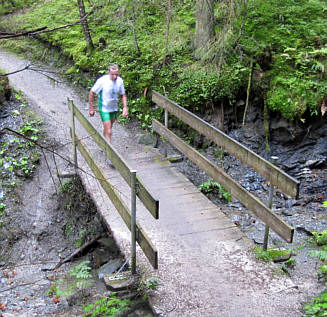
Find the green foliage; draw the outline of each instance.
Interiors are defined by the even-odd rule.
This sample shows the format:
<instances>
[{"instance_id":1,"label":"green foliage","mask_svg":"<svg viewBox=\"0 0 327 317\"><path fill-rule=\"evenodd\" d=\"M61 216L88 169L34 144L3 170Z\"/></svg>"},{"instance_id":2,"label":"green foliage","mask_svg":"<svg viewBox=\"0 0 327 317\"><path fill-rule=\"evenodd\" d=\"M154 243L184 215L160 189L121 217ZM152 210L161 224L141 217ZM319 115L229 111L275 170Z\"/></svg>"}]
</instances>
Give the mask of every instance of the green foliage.
<instances>
[{"instance_id":1,"label":"green foliage","mask_svg":"<svg viewBox=\"0 0 327 317\"><path fill-rule=\"evenodd\" d=\"M76 242L76 247L78 247L78 248L82 246L82 245L85 240L87 231L86 229L82 229L78 234L78 238Z\"/></svg>"},{"instance_id":2,"label":"green foliage","mask_svg":"<svg viewBox=\"0 0 327 317\"><path fill-rule=\"evenodd\" d=\"M317 250L311 250L308 254L312 257L318 258L319 260L323 262L319 267L318 274L318 278L326 281L327 275L327 230L320 232L313 232L314 238L317 245L322 247ZM308 304L304 306L305 316L326 316L327 306L327 292L325 291L319 296L315 298Z\"/></svg>"},{"instance_id":3,"label":"green foliage","mask_svg":"<svg viewBox=\"0 0 327 317\"><path fill-rule=\"evenodd\" d=\"M91 304L85 308L85 312L84 317L88 317L93 316L91 317L112 316L117 316L121 314L129 308L131 302L127 299L120 299L115 296L110 296L112 297L104 297L92 304Z\"/></svg>"},{"instance_id":4,"label":"green foliage","mask_svg":"<svg viewBox=\"0 0 327 317\"><path fill-rule=\"evenodd\" d=\"M309 252L310 256L315 257L322 261L327 261L327 246L324 246L322 249L318 250L313 250Z\"/></svg>"},{"instance_id":5,"label":"green foliage","mask_svg":"<svg viewBox=\"0 0 327 317\"><path fill-rule=\"evenodd\" d=\"M214 194L218 194L222 196L228 203L230 203L232 198L230 194L217 182L212 181L214 180L209 180L199 185L199 190L205 194L213 193Z\"/></svg>"},{"instance_id":6,"label":"green foliage","mask_svg":"<svg viewBox=\"0 0 327 317\"><path fill-rule=\"evenodd\" d=\"M327 26L325 22L326 2L318 0L286 0L281 2L277 0L266 1L262 0L249 1L246 11L246 15L244 35L249 35L241 38L241 42L249 54L256 56L256 61L266 73L265 75L270 82L270 86L267 92L267 102L270 109L281 112L284 117L291 120L295 117L299 118L308 110L311 115L316 115L318 107L327 93L326 65L327 59L324 35L327 31ZM264 52L270 52L266 56Z\"/></svg>"},{"instance_id":7,"label":"green foliage","mask_svg":"<svg viewBox=\"0 0 327 317\"><path fill-rule=\"evenodd\" d=\"M38 119L25 120L19 131L22 134L28 137L31 140L26 140L23 138L13 138L3 143L0 148L0 170L5 177L10 178L15 174L19 176L26 177L31 177L35 169L35 164L39 161L40 155L40 151L32 148L35 148L35 143L32 141L37 141L41 132L40 127L42 121Z\"/></svg>"},{"instance_id":8,"label":"green foliage","mask_svg":"<svg viewBox=\"0 0 327 317\"><path fill-rule=\"evenodd\" d=\"M327 292L323 292L321 295L313 299L312 302L304 307L305 313L305 317L313 316L317 317L321 317L326 316L327 308Z\"/></svg>"},{"instance_id":9,"label":"green foliage","mask_svg":"<svg viewBox=\"0 0 327 317\"><path fill-rule=\"evenodd\" d=\"M5 212L6 208L6 204L2 202L0 202L0 216L2 216Z\"/></svg>"},{"instance_id":10,"label":"green foliage","mask_svg":"<svg viewBox=\"0 0 327 317\"><path fill-rule=\"evenodd\" d=\"M70 270L68 276L64 278L59 279L51 288L50 292L55 293L56 296L59 297L66 295L72 294L73 291L81 291L88 287L92 285L91 279L92 275L90 272L91 268L87 265L91 262L87 260L80 263Z\"/></svg>"},{"instance_id":11,"label":"green foliage","mask_svg":"<svg viewBox=\"0 0 327 317\"><path fill-rule=\"evenodd\" d=\"M288 119L300 118L304 115L319 115L319 108L327 92L326 63L326 40L327 26L325 22L326 6L325 0L255 0L239 2L231 9L232 2L221 1L216 3L215 13L216 23L216 39L204 62L195 59L192 45L195 25L195 0L172 1L171 21L169 32L168 45L166 45L167 17L167 3L156 0L151 1L141 0L134 2L127 0L110 1L100 0L95 3L93 11L87 18L95 48L92 52L87 52L81 25L77 25L50 33L39 35L43 40L60 49L61 53L55 57L56 63L61 63L63 54L74 62L67 68L66 74L73 83L81 83L89 89L96 78L106 72L109 62L115 62L120 66L129 99L130 113L141 121L145 129L151 128L151 118L160 116L163 111L152 109L150 92L153 88L193 111L203 112L206 108L232 104L245 93L250 64L250 59L254 60L255 67L251 95L256 97L261 104L264 97L270 109L279 112ZM33 10L29 10L23 15L18 15L1 21L0 25L1 29L24 30L46 26L50 29L79 20L79 15L76 1L61 0L47 1L15 0L16 6L33 4ZM32 38L24 41L3 41L1 45L15 46L19 52L32 50L36 59L47 58L47 49L42 48ZM85 1L87 13L94 3ZM125 122L129 119L119 119Z\"/></svg>"},{"instance_id":12,"label":"green foliage","mask_svg":"<svg viewBox=\"0 0 327 317\"><path fill-rule=\"evenodd\" d=\"M20 9L25 8L32 5L37 3L41 1L39 0L5 0L0 2L0 15L11 13L19 10Z\"/></svg>"},{"instance_id":13,"label":"green foliage","mask_svg":"<svg viewBox=\"0 0 327 317\"><path fill-rule=\"evenodd\" d=\"M283 256L287 255L291 253L291 250L281 250L269 249L265 251L260 247L256 247L254 251L257 258L266 262L271 262Z\"/></svg>"},{"instance_id":14,"label":"green foliage","mask_svg":"<svg viewBox=\"0 0 327 317\"><path fill-rule=\"evenodd\" d=\"M325 230L321 232L312 232L313 235L317 244L317 245L321 246L322 245L326 245L327 243L327 230Z\"/></svg>"},{"instance_id":15,"label":"green foliage","mask_svg":"<svg viewBox=\"0 0 327 317\"><path fill-rule=\"evenodd\" d=\"M59 190L60 193L67 193L69 194L73 192L73 180L68 180L64 182L60 185Z\"/></svg>"},{"instance_id":16,"label":"green foliage","mask_svg":"<svg viewBox=\"0 0 327 317\"><path fill-rule=\"evenodd\" d=\"M144 275L139 282L138 289L138 291L142 293L146 293L147 292L155 289L159 284L159 279L156 277L147 277L147 279Z\"/></svg>"}]
</instances>

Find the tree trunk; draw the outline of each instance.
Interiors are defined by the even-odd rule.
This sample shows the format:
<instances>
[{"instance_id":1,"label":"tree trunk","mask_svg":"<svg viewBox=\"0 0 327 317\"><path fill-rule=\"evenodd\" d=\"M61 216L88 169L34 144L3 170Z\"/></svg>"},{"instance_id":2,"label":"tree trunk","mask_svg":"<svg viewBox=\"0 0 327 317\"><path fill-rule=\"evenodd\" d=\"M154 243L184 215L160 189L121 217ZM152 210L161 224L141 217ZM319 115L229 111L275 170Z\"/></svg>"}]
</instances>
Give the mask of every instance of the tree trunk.
<instances>
[{"instance_id":1,"label":"tree trunk","mask_svg":"<svg viewBox=\"0 0 327 317\"><path fill-rule=\"evenodd\" d=\"M92 51L94 47L93 44L89 29L87 21L87 19L85 19L81 22L87 46L87 50L88 52ZM85 8L83 0L77 0L79 10L80 18L83 19L85 15Z\"/></svg>"},{"instance_id":2,"label":"tree trunk","mask_svg":"<svg viewBox=\"0 0 327 317\"><path fill-rule=\"evenodd\" d=\"M214 38L215 33L214 28L214 4L215 0L196 0L196 21L195 40L194 42L195 48L198 52L198 56L203 55L208 50L210 43Z\"/></svg>"},{"instance_id":3,"label":"tree trunk","mask_svg":"<svg viewBox=\"0 0 327 317\"><path fill-rule=\"evenodd\" d=\"M166 33L165 36L165 51L163 60L163 64L166 64L167 52L168 52L169 36L170 27L171 17L171 9L172 11L171 4L171 0L168 0L167 7L166 15L167 15Z\"/></svg>"}]
</instances>

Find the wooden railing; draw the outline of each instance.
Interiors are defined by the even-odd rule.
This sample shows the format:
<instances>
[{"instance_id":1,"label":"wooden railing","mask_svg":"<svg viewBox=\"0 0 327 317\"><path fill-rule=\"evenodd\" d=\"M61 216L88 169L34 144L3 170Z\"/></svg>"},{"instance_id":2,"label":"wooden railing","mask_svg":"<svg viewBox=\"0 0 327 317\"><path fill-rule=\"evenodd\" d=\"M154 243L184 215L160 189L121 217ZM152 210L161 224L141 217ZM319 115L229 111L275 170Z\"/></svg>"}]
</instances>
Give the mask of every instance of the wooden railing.
<instances>
[{"instance_id":1,"label":"wooden railing","mask_svg":"<svg viewBox=\"0 0 327 317\"><path fill-rule=\"evenodd\" d=\"M81 141L81 137L77 135L74 125L74 118L76 117L88 133L111 161L112 163L130 187L132 184L132 177L133 171L123 159L107 141L98 132L75 105L72 100L68 100L68 106L72 114L72 126L71 130L74 150L74 163L76 167L78 165L76 151L77 148L87 163L104 190L127 226L132 232L133 228L131 227L133 221L132 214L128 207L122 199L117 191L107 178L102 170L95 160L85 144ZM135 239L154 268L158 269L158 254L157 250L138 222L135 223ZM139 198L150 213L155 219L159 219L159 201L154 198L138 176L136 176L135 183L136 190L135 193Z\"/></svg>"},{"instance_id":2,"label":"wooden railing","mask_svg":"<svg viewBox=\"0 0 327 317\"><path fill-rule=\"evenodd\" d=\"M192 113L155 91L153 91L152 100L159 106L165 109L190 126L213 141L242 162L246 164L268 179L272 184L278 187L291 196L298 197L300 182L288 175L277 167L261 157L238 142L234 140L218 129L212 126ZM269 208L257 198L245 189L219 168L179 138L165 126L154 119L152 122L153 130L164 137L175 147L201 168L211 177L218 182L245 206L276 232L280 236L288 242L292 242L294 233L294 229L286 223Z\"/></svg>"}]
</instances>

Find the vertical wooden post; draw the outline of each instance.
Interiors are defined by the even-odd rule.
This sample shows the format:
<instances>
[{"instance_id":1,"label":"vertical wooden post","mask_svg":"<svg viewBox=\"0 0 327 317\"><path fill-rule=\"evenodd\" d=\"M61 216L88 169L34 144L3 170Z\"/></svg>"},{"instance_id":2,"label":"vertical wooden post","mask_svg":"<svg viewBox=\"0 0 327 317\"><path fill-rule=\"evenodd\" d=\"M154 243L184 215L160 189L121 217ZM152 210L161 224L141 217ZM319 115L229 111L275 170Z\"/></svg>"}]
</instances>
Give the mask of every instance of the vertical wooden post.
<instances>
[{"instance_id":1,"label":"vertical wooden post","mask_svg":"<svg viewBox=\"0 0 327 317\"><path fill-rule=\"evenodd\" d=\"M263 246L263 250L266 251L267 251L269 235L269 226L266 225L265 228L264 241ZM270 180L269 198L268 203L268 208L271 209L272 207L273 196L274 190L274 186ZM278 157L274 156L271 157L272 161L272 164L276 165L275 164L278 159Z\"/></svg>"},{"instance_id":2,"label":"vertical wooden post","mask_svg":"<svg viewBox=\"0 0 327 317\"><path fill-rule=\"evenodd\" d=\"M74 104L72 100L68 98L68 103L70 104L71 112L71 126L72 136L73 152L74 166L75 174L77 174L78 163L77 162L77 154L76 143L75 126L74 109Z\"/></svg>"},{"instance_id":3,"label":"vertical wooden post","mask_svg":"<svg viewBox=\"0 0 327 317\"><path fill-rule=\"evenodd\" d=\"M168 112L165 108L164 117L164 123L166 128L168 128ZM164 156L167 158L168 154L168 148L167 150L168 144L169 143L165 140Z\"/></svg>"},{"instance_id":4,"label":"vertical wooden post","mask_svg":"<svg viewBox=\"0 0 327 317\"><path fill-rule=\"evenodd\" d=\"M136 172L135 170L131 170L131 266L132 274L136 274Z\"/></svg>"}]
</instances>

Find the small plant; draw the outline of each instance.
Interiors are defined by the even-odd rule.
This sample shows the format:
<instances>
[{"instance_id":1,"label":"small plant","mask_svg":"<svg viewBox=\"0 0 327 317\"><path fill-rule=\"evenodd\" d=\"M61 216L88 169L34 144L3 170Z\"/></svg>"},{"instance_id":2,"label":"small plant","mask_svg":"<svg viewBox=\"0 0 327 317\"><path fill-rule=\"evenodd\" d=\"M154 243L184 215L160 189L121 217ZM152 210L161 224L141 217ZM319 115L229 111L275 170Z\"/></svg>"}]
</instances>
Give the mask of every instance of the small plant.
<instances>
[{"instance_id":1,"label":"small plant","mask_svg":"<svg viewBox=\"0 0 327 317\"><path fill-rule=\"evenodd\" d=\"M131 302L127 299L119 299L114 296L110 296L112 297L104 297L94 303L87 306L84 311L85 311L84 317L109 316L116 316L121 314L129 308Z\"/></svg>"},{"instance_id":2,"label":"small plant","mask_svg":"<svg viewBox=\"0 0 327 317\"><path fill-rule=\"evenodd\" d=\"M77 265L69 271L69 276L66 278L62 278L57 281L51 288L48 294L54 294L58 297L71 294L75 290L80 291L92 285L90 279L93 275L90 273L91 267L87 266L91 261L83 261Z\"/></svg>"},{"instance_id":3,"label":"small plant","mask_svg":"<svg viewBox=\"0 0 327 317\"><path fill-rule=\"evenodd\" d=\"M85 239L85 236L87 235L85 235L87 231L86 229L81 229L83 230L79 231L78 238L76 242L76 247L81 247Z\"/></svg>"},{"instance_id":4,"label":"small plant","mask_svg":"<svg viewBox=\"0 0 327 317\"><path fill-rule=\"evenodd\" d=\"M327 230L320 232L312 232L317 246L321 246L321 248L317 250L313 250L309 252L309 255L318 259L323 262L322 265L320 265L318 273L318 279L322 279L326 281L327 275ZM308 305L304 306L305 316L314 316L318 317L322 316L326 316L327 306L327 292L325 291L319 296L313 299ZM326 286L327 283L325 282Z\"/></svg>"},{"instance_id":5,"label":"small plant","mask_svg":"<svg viewBox=\"0 0 327 317\"><path fill-rule=\"evenodd\" d=\"M212 181L214 180L210 180L206 182L205 182L200 185L199 186L200 191L207 195L207 194L212 193L218 194L222 196L228 203L230 203L232 198L230 194L217 182Z\"/></svg>"},{"instance_id":6,"label":"small plant","mask_svg":"<svg viewBox=\"0 0 327 317\"><path fill-rule=\"evenodd\" d=\"M326 280L327 276L327 264L324 264L319 267L318 275L318 279L321 279Z\"/></svg>"},{"instance_id":7,"label":"small plant","mask_svg":"<svg viewBox=\"0 0 327 317\"><path fill-rule=\"evenodd\" d=\"M5 213L6 203L5 205L2 201L0 204L0 216L1 216Z\"/></svg>"},{"instance_id":8,"label":"small plant","mask_svg":"<svg viewBox=\"0 0 327 317\"><path fill-rule=\"evenodd\" d=\"M311 316L320 317L326 316L327 302L327 292L323 292L321 295L313 299L312 302L304 307L305 313L304 317L305 315L307 317Z\"/></svg>"},{"instance_id":9,"label":"small plant","mask_svg":"<svg viewBox=\"0 0 327 317\"><path fill-rule=\"evenodd\" d=\"M159 279L156 277L151 277L146 280L145 288L149 290L155 289L158 285L159 283Z\"/></svg>"},{"instance_id":10,"label":"small plant","mask_svg":"<svg viewBox=\"0 0 327 317\"><path fill-rule=\"evenodd\" d=\"M59 192L62 193L71 193L73 189L73 181L71 180L69 180L63 183L62 184L59 189Z\"/></svg>"},{"instance_id":11,"label":"small plant","mask_svg":"<svg viewBox=\"0 0 327 317\"><path fill-rule=\"evenodd\" d=\"M327 244L327 230L325 230L321 232L312 232L313 235L315 239L318 246L325 245Z\"/></svg>"}]
</instances>

